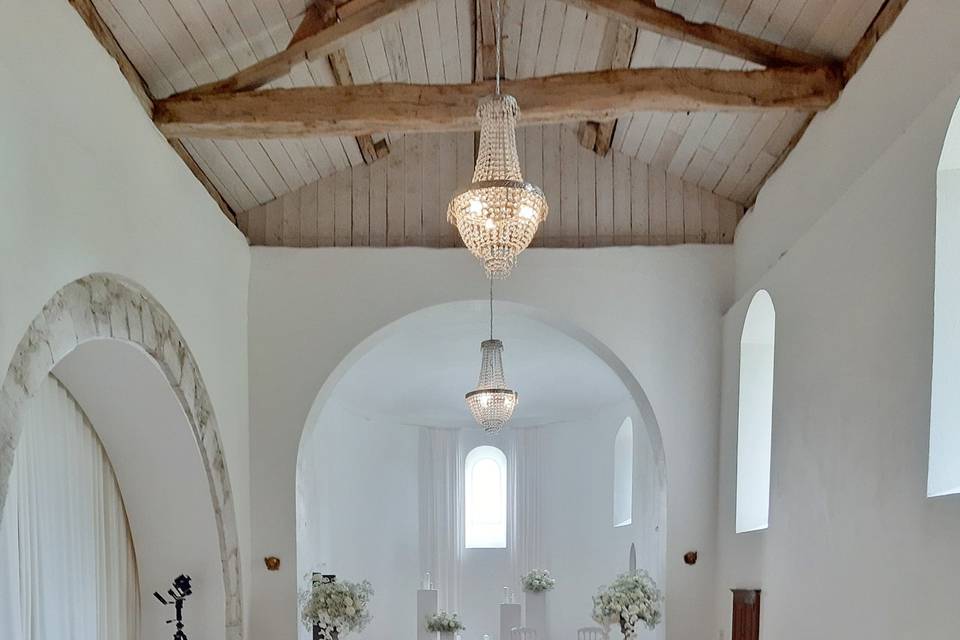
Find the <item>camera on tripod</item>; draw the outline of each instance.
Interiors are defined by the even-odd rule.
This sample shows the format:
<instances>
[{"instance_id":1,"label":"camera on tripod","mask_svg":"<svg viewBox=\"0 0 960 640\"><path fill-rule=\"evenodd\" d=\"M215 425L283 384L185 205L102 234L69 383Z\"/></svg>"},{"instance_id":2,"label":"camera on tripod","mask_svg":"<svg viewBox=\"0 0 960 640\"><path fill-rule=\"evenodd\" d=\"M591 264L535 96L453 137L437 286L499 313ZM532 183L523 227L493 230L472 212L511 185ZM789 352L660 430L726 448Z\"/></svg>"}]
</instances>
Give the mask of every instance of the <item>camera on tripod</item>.
<instances>
[{"instance_id":1,"label":"camera on tripod","mask_svg":"<svg viewBox=\"0 0 960 640\"><path fill-rule=\"evenodd\" d=\"M154 596L165 606L174 605L176 614L175 619L167 620L166 624L176 623L176 630L173 636L173 640L188 640L183 630L182 610L185 599L192 594L191 583L191 577L182 574L174 579L172 588L167 590L167 593L171 599L169 602L158 592L154 592Z\"/></svg>"}]
</instances>

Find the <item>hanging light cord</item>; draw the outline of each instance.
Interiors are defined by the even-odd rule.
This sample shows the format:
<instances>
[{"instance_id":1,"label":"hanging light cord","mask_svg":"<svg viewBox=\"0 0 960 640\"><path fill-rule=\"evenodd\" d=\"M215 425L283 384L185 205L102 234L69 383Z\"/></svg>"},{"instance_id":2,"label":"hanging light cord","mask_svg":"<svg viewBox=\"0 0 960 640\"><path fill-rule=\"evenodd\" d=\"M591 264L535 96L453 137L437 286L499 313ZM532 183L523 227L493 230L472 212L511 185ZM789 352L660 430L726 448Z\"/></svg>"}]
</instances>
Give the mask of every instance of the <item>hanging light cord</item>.
<instances>
[{"instance_id":1,"label":"hanging light cord","mask_svg":"<svg viewBox=\"0 0 960 640\"><path fill-rule=\"evenodd\" d=\"M493 293L494 279L489 277L490 285L489 307L490 311L490 339L493 340L494 333L493 326Z\"/></svg>"},{"instance_id":2,"label":"hanging light cord","mask_svg":"<svg viewBox=\"0 0 960 640\"><path fill-rule=\"evenodd\" d=\"M501 34L501 23L502 19L501 10L501 0L497 0L496 5L496 23L495 27L496 43L496 93L499 97L501 93L500 85L501 81L501 47L502 43Z\"/></svg>"}]
</instances>

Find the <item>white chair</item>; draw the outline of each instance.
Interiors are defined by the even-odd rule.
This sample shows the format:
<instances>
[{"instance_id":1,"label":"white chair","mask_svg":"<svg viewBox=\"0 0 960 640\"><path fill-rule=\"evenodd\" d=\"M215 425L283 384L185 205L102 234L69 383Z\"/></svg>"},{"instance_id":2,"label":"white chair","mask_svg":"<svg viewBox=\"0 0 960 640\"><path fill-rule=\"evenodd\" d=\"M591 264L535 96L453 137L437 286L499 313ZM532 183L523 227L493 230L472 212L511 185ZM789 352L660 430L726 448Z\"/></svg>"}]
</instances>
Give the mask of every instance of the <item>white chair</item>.
<instances>
[{"instance_id":1,"label":"white chair","mask_svg":"<svg viewBox=\"0 0 960 640\"><path fill-rule=\"evenodd\" d=\"M604 630L599 627L584 627L577 630L577 640L605 640Z\"/></svg>"},{"instance_id":2,"label":"white chair","mask_svg":"<svg viewBox=\"0 0 960 640\"><path fill-rule=\"evenodd\" d=\"M536 629L525 627L515 627L511 629L510 636L510 640L537 640L537 634Z\"/></svg>"}]
</instances>

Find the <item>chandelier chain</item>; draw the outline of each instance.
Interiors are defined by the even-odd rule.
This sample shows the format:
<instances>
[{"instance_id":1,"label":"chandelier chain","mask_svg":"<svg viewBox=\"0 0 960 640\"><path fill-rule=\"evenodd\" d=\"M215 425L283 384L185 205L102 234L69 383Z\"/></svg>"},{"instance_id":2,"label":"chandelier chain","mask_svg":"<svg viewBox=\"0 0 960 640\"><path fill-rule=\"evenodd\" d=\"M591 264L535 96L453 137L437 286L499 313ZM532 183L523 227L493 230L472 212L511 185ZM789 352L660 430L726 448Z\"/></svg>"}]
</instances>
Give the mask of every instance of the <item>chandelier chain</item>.
<instances>
[{"instance_id":1,"label":"chandelier chain","mask_svg":"<svg viewBox=\"0 0 960 640\"><path fill-rule=\"evenodd\" d=\"M494 338L494 329L493 324L494 320L493 313L493 296L494 278L489 277L490 284L489 299L490 323L490 339L493 340Z\"/></svg>"},{"instance_id":2,"label":"chandelier chain","mask_svg":"<svg viewBox=\"0 0 960 640\"><path fill-rule=\"evenodd\" d=\"M501 85L501 48L502 44L501 33L501 23L502 19L501 6L501 0L496 0L496 22L495 26L496 48L496 93L499 97L501 93L500 83Z\"/></svg>"}]
</instances>

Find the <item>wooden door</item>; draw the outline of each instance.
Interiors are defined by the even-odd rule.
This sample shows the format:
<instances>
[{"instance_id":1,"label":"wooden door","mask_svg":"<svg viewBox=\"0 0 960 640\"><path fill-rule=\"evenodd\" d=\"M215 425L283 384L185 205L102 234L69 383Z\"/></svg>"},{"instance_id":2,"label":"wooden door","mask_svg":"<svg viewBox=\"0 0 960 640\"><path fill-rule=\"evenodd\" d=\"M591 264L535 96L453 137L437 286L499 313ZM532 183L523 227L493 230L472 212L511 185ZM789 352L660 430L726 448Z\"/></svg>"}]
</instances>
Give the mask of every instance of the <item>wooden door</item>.
<instances>
[{"instance_id":1,"label":"wooden door","mask_svg":"<svg viewBox=\"0 0 960 640\"><path fill-rule=\"evenodd\" d=\"M760 590L741 590L733 589L732 640L759 640L760 620Z\"/></svg>"}]
</instances>

